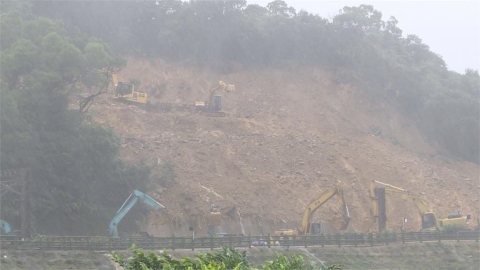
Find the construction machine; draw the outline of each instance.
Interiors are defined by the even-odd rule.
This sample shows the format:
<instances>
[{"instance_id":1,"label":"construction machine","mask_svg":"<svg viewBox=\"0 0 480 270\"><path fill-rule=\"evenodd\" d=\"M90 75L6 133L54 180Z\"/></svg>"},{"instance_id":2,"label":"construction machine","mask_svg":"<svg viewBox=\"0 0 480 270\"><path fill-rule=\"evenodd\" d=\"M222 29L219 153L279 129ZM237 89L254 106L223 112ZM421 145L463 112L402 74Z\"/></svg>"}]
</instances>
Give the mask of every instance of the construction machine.
<instances>
[{"instance_id":1,"label":"construction machine","mask_svg":"<svg viewBox=\"0 0 480 270\"><path fill-rule=\"evenodd\" d=\"M221 214L218 210L218 208L215 204L211 204L210 209L210 216L208 224L208 234L210 235L214 235L215 226L216 227L217 227L221 225Z\"/></svg>"},{"instance_id":2,"label":"construction machine","mask_svg":"<svg viewBox=\"0 0 480 270\"><path fill-rule=\"evenodd\" d=\"M10 224L7 222L3 220L0 220L0 230L1 228L0 232L1 234L10 235L12 233Z\"/></svg>"},{"instance_id":3,"label":"construction machine","mask_svg":"<svg viewBox=\"0 0 480 270\"><path fill-rule=\"evenodd\" d=\"M329 189L324 192L317 198L310 203L305 209L301 223L301 228L281 230L275 231L275 236L285 236L308 235L314 235L323 233L321 223L312 223L311 221L314 213L317 210L329 200L336 195L337 195L342 212L342 216L341 225L339 230L346 230L348 227L350 219L348 208L345 202L341 181L336 181L335 186Z\"/></svg>"},{"instance_id":4,"label":"construction machine","mask_svg":"<svg viewBox=\"0 0 480 270\"><path fill-rule=\"evenodd\" d=\"M116 213L114 217L111 221L109 226L109 230L108 230L110 237L119 238L117 227L119 223L138 201L139 200L152 207L158 210L166 210L166 208L155 200L147 195L137 190L134 190L125 201Z\"/></svg>"},{"instance_id":5,"label":"construction machine","mask_svg":"<svg viewBox=\"0 0 480 270\"><path fill-rule=\"evenodd\" d=\"M216 91L223 90L227 92L231 92L235 91L235 85L223 83L225 82L220 81L216 84L210 89L207 101L196 101L194 105L196 110L200 111L200 114L207 116L214 117L224 117L225 113L221 111L222 107L222 100L220 95L215 95Z\"/></svg>"},{"instance_id":6,"label":"construction machine","mask_svg":"<svg viewBox=\"0 0 480 270\"><path fill-rule=\"evenodd\" d=\"M447 218L439 219L427 206L420 198L419 196L407 190L388 184L378 181L374 181L370 184L369 193L370 191L371 209L371 214L374 219L374 221L379 223L379 231L384 231L386 228L385 194L392 195L413 203L419 212L422 220L422 226L421 230L431 231L434 230L438 230L443 227L448 226L456 226L463 227L467 225L471 219L471 215L462 216L461 212L450 214ZM383 186L377 188L377 184Z\"/></svg>"},{"instance_id":7,"label":"construction machine","mask_svg":"<svg viewBox=\"0 0 480 270\"><path fill-rule=\"evenodd\" d=\"M136 91L133 84L123 82L119 82L118 78L116 74L112 74L111 79L114 84L114 93L113 97L115 100L127 102L132 103L139 105L148 105L148 97L147 93L140 91Z\"/></svg>"}]
</instances>

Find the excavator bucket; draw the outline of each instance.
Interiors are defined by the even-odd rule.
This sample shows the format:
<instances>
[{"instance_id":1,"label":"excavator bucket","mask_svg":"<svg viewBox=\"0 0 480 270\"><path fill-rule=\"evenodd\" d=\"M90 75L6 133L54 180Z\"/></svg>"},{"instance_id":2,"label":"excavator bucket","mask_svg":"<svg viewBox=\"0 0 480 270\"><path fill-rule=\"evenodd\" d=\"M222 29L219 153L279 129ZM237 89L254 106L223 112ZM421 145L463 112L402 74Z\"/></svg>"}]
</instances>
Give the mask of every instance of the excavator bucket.
<instances>
[{"instance_id":1,"label":"excavator bucket","mask_svg":"<svg viewBox=\"0 0 480 270\"><path fill-rule=\"evenodd\" d=\"M234 92L235 90L235 85L231 84L227 84L225 90L225 91L230 92Z\"/></svg>"}]
</instances>

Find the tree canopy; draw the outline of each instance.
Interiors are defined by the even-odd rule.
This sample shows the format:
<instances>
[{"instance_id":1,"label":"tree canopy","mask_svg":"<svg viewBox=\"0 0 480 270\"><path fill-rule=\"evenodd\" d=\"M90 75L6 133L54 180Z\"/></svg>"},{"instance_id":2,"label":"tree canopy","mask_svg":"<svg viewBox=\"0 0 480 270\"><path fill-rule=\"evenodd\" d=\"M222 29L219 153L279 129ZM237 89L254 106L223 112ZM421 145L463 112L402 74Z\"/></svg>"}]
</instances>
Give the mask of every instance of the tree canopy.
<instances>
[{"instance_id":1,"label":"tree canopy","mask_svg":"<svg viewBox=\"0 0 480 270\"><path fill-rule=\"evenodd\" d=\"M2 33L0 63L2 67L0 76L1 106L1 128L0 133L2 170L22 168L27 168L31 171L29 183L32 225L40 233L56 233L65 232L83 234L95 232L105 235L108 221L133 189L144 189L148 183L149 169L144 166L132 166L124 164L118 157L119 151L119 138L111 131L94 124L85 122L83 114L77 110L69 109L69 98L75 89L74 85L79 83L90 87L103 87L105 80L98 72L99 69L121 65L124 61L115 56L107 44L97 39L87 37L77 30L68 32L62 23L46 18L33 16L29 13L14 10L0 15L0 29ZM16 228L20 222L20 197L13 192L2 194L2 218L6 219Z\"/></svg>"},{"instance_id":2,"label":"tree canopy","mask_svg":"<svg viewBox=\"0 0 480 270\"><path fill-rule=\"evenodd\" d=\"M241 63L247 66L281 65L296 63L326 68L336 73L337 83L348 82L360 85L369 90L370 97L377 102L383 101L392 103L414 120L430 140L435 141L452 154L471 161L480 162L479 109L479 85L478 70L468 70L464 75L450 71L441 57L430 50L420 37L413 35L403 36L395 17L382 21L382 13L369 5L345 7L330 21L302 10L297 11L283 0L275 0L263 7L256 5L247 5L245 0L225 1L144 1L98 2L50 2L34 3L34 10L38 13L64 21L68 27L77 27L88 33L103 39L120 52L161 57L173 61L187 62L191 65L209 65L228 72L232 67L232 63ZM88 15L92 20L83 20Z\"/></svg>"}]
</instances>

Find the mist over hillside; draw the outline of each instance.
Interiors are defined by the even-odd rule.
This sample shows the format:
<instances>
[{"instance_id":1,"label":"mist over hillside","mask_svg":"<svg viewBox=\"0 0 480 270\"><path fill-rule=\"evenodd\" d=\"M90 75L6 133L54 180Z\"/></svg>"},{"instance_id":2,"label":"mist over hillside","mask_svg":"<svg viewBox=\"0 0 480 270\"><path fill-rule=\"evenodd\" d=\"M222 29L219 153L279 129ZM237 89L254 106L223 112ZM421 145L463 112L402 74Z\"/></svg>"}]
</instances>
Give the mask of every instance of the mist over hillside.
<instances>
[{"instance_id":1,"label":"mist over hillside","mask_svg":"<svg viewBox=\"0 0 480 270\"><path fill-rule=\"evenodd\" d=\"M371 5L347 7L331 21L304 11L297 11L284 1L274 1L263 7L239 1L33 1L1 2L1 158L2 171L16 171L17 176L2 179L1 217L24 233L105 234L108 223L133 189L144 190L171 209L169 218L148 215L144 205L126 217L121 229L132 232L143 226L158 235L182 232L192 224L205 227L210 203L221 205L227 229L239 231L238 219L246 216L245 224L251 231L266 233L273 229L297 224L306 205L337 180L343 181L352 209L352 226L359 231L370 230L368 186L373 179L388 182L419 193L434 210L444 216L459 210L478 216L478 199L480 150L479 119L480 77L477 70L467 70L465 74L448 71L444 61L415 35L403 36L395 18L386 19ZM113 74L147 93L152 103L173 105L173 109L149 112L137 106L112 100ZM210 88L220 80L236 86L234 93L221 93L226 117L208 118L186 108L208 96ZM415 207L392 201L388 209L393 228L401 216L413 219L409 229L415 230L420 224ZM338 206L328 205L316 219L335 219L339 214ZM24 201L19 193L28 195Z\"/></svg>"}]
</instances>

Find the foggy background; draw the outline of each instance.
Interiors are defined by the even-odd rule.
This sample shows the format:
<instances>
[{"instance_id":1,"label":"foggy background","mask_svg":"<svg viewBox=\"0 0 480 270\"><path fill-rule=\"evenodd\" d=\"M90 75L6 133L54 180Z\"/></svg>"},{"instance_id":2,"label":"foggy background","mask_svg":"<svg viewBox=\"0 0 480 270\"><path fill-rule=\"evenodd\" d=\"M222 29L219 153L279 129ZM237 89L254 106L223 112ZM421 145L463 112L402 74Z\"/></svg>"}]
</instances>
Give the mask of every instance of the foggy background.
<instances>
[{"instance_id":1,"label":"foggy background","mask_svg":"<svg viewBox=\"0 0 480 270\"><path fill-rule=\"evenodd\" d=\"M375 9L382 12L382 20L386 21L390 16L394 16L398 21L398 27L403 30L403 36L414 34L420 37L425 44L429 45L432 51L442 56L449 69L463 74L466 68L470 68L478 70L480 66L480 1L474 1L308 1L296 0L287 2L288 6L293 6L297 12L302 9L330 20L345 6L357 6L363 4L373 5ZM265 7L272 0L248 0L247 4L258 4Z\"/></svg>"}]
</instances>

